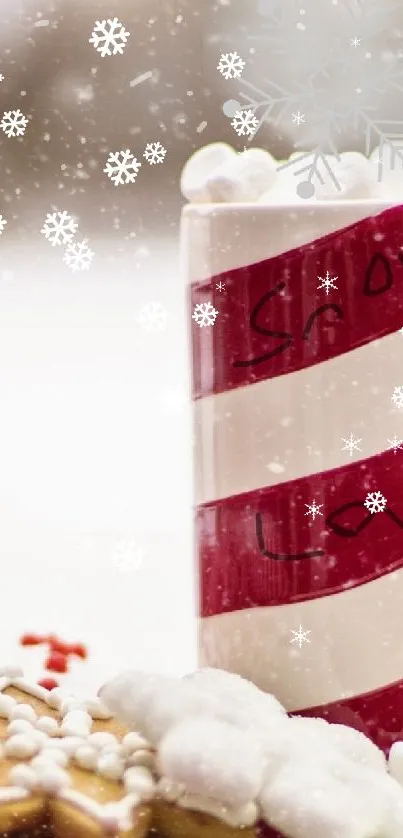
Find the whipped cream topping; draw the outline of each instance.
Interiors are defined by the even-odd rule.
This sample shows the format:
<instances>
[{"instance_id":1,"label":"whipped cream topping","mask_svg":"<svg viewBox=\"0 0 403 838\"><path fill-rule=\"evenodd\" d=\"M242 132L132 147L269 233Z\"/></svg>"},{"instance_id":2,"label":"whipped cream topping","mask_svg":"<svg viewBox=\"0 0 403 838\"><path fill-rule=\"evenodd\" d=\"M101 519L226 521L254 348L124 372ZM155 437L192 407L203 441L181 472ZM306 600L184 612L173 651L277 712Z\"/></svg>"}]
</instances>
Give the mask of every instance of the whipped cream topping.
<instances>
[{"instance_id":1,"label":"whipped cream topping","mask_svg":"<svg viewBox=\"0 0 403 838\"><path fill-rule=\"evenodd\" d=\"M320 201L373 200L398 201L403 199L403 167L397 164L393 169L381 161L379 148L375 148L369 157L357 152L348 151L337 156L324 154L316 160L314 152L295 152L286 160L276 160L266 149L252 148L239 152L225 143L212 143L196 151L187 162L182 171L180 185L183 196L192 203L256 203L270 205Z\"/></svg>"}]
</instances>

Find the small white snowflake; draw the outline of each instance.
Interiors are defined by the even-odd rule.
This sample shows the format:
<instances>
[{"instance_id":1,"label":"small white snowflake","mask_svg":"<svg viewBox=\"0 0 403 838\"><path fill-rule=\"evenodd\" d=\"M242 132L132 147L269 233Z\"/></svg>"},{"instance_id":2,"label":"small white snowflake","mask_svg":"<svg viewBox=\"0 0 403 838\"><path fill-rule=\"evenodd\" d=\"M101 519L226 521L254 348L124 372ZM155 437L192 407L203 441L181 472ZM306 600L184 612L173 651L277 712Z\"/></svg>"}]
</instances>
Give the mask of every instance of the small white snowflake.
<instances>
[{"instance_id":1,"label":"small white snowflake","mask_svg":"<svg viewBox=\"0 0 403 838\"><path fill-rule=\"evenodd\" d=\"M142 164L133 155L129 149L109 153L107 164L103 170L108 176L113 183L117 186L122 184L133 183L135 182L138 172Z\"/></svg>"},{"instance_id":2,"label":"small white snowflake","mask_svg":"<svg viewBox=\"0 0 403 838\"><path fill-rule=\"evenodd\" d=\"M0 213L0 236L2 233L7 223L7 221Z\"/></svg>"},{"instance_id":3,"label":"small white snowflake","mask_svg":"<svg viewBox=\"0 0 403 838\"><path fill-rule=\"evenodd\" d=\"M146 331L151 332L162 331L165 329L167 320L167 312L161 303L152 301L144 305L141 309L137 318L137 321Z\"/></svg>"},{"instance_id":4,"label":"small white snowflake","mask_svg":"<svg viewBox=\"0 0 403 838\"><path fill-rule=\"evenodd\" d=\"M236 111L231 124L238 136L242 136L246 135L251 136L255 134L258 127L258 120L255 116L252 110L248 109L249 110L240 110Z\"/></svg>"},{"instance_id":5,"label":"small white snowflake","mask_svg":"<svg viewBox=\"0 0 403 838\"><path fill-rule=\"evenodd\" d=\"M119 54L122 54L128 38L130 34L119 20L115 18L95 22L91 37L88 42L100 53L102 57Z\"/></svg>"},{"instance_id":6,"label":"small white snowflake","mask_svg":"<svg viewBox=\"0 0 403 838\"><path fill-rule=\"evenodd\" d=\"M299 648L301 649L303 643L309 643L311 642L308 636L311 632L311 630L303 630L301 624L300 625L298 631L290 630L294 637L290 640L290 644L296 642L299 644Z\"/></svg>"},{"instance_id":7,"label":"small white snowflake","mask_svg":"<svg viewBox=\"0 0 403 838\"><path fill-rule=\"evenodd\" d=\"M67 247L63 258L65 262L71 269L73 271L88 270L94 257L94 252L88 247L86 239L82 241L69 244Z\"/></svg>"},{"instance_id":8,"label":"small white snowflake","mask_svg":"<svg viewBox=\"0 0 403 838\"><path fill-rule=\"evenodd\" d=\"M137 544L133 538L129 540L120 540L115 545L113 553L113 565L121 572L129 572L139 570L142 565L143 565L145 556L144 551Z\"/></svg>"},{"instance_id":9,"label":"small white snowflake","mask_svg":"<svg viewBox=\"0 0 403 838\"><path fill-rule=\"evenodd\" d=\"M217 285L216 283L216 290L218 290L220 292L225 290L225 284L220 281Z\"/></svg>"},{"instance_id":10,"label":"small white snowflake","mask_svg":"<svg viewBox=\"0 0 403 838\"><path fill-rule=\"evenodd\" d=\"M392 403L396 405L398 408L403 408L403 386L398 386L394 388L394 391L391 397L391 399Z\"/></svg>"},{"instance_id":11,"label":"small white snowflake","mask_svg":"<svg viewBox=\"0 0 403 838\"><path fill-rule=\"evenodd\" d=\"M403 328L400 328L399 331L400 334L403 335Z\"/></svg>"},{"instance_id":12,"label":"small white snowflake","mask_svg":"<svg viewBox=\"0 0 403 838\"><path fill-rule=\"evenodd\" d=\"M305 123L305 114L303 114L299 111L295 112L297 113L292 113L292 121L293 123L298 125L298 127L301 123Z\"/></svg>"},{"instance_id":13,"label":"small white snowflake","mask_svg":"<svg viewBox=\"0 0 403 838\"><path fill-rule=\"evenodd\" d=\"M19 109L11 111L4 112L3 117L0 123L0 126L8 138L24 135L26 127L28 123L28 118L23 115L21 111Z\"/></svg>"},{"instance_id":14,"label":"small white snowflake","mask_svg":"<svg viewBox=\"0 0 403 838\"><path fill-rule=\"evenodd\" d=\"M166 154L166 150L159 141L154 143L149 143L147 144L143 155L147 161L151 165L157 164L163 162Z\"/></svg>"},{"instance_id":15,"label":"small white snowflake","mask_svg":"<svg viewBox=\"0 0 403 838\"><path fill-rule=\"evenodd\" d=\"M222 53L217 68L225 79L229 79L240 78L246 62L235 52L226 54Z\"/></svg>"},{"instance_id":16,"label":"small white snowflake","mask_svg":"<svg viewBox=\"0 0 403 838\"><path fill-rule=\"evenodd\" d=\"M395 435L393 439L392 440L388 439L387 440L390 449L393 449L395 455L397 452L397 450L403 450L402 448L403 440L399 439Z\"/></svg>"},{"instance_id":17,"label":"small white snowflake","mask_svg":"<svg viewBox=\"0 0 403 838\"><path fill-rule=\"evenodd\" d=\"M357 38L357 36L356 36L350 41L350 45L356 48L357 47L361 45L361 39Z\"/></svg>"},{"instance_id":18,"label":"small white snowflake","mask_svg":"<svg viewBox=\"0 0 403 838\"><path fill-rule=\"evenodd\" d=\"M337 290L337 286L333 283L339 278L337 276L333 277L330 276L329 271L326 271L326 275L324 278L318 275L317 279L320 280L321 284L317 286L317 290L324 288L327 295L329 294L329 289Z\"/></svg>"},{"instance_id":19,"label":"small white snowflake","mask_svg":"<svg viewBox=\"0 0 403 838\"><path fill-rule=\"evenodd\" d=\"M213 306L210 302L204 303L196 304L192 317L195 321L199 327L209 326L213 326L215 322L218 312Z\"/></svg>"},{"instance_id":20,"label":"small white snowflake","mask_svg":"<svg viewBox=\"0 0 403 838\"><path fill-rule=\"evenodd\" d=\"M383 512L387 502L386 498L382 494L382 493L378 491L376 492L368 493L365 500L364 505L372 514Z\"/></svg>"},{"instance_id":21,"label":"small white snowflake","mask_svg":"<svg viewBox=\"0 0 403 838\"><path fill-rule=\"evenodd\" d=\"M47 213L43 228L41 230L45 237L53 246L70 243L74 236L78 226L71 216L65 211L60 212Z\"/></svg>"},{"instance_id":22,"label":"small white snowflake","mask_svg":"<svg viewBox=\"0 0 403 838\"><path fill-rule=\"evenodd\" d=\"M305 513L305 516L309 515L312 516L312 520L315 520L315 516L317 515L321 515L322 517L323 513L319 511L323 506L323 504L319 505L316 505L315 499L311 505L305 504L306 508L307 506L308 511L309 512Z\"/></svg>"},{"instance_id":23,"label":"small white snowflake","mask_svg":"<svg viewBox=\"0 0 403 838\"><path fill-rule=\"evenodd\" d=\"M349 451L351 457L354 451L358 451L360 452L363 450L359 446L363 439L355 439L351 432L349 439L342 438L342 440L345 444L341 450L343 451L345 450Z\"/></svg>"},{"instance_id":24,"label":"small white snowflake","mask_svg":"<svg viewBox=\"0 0 403 838\"><path fill-rule=\"evenodd\" d=\"M0 82L4 81L5 78L3 74L0 73Z\"/></svg>"}]
</instances>

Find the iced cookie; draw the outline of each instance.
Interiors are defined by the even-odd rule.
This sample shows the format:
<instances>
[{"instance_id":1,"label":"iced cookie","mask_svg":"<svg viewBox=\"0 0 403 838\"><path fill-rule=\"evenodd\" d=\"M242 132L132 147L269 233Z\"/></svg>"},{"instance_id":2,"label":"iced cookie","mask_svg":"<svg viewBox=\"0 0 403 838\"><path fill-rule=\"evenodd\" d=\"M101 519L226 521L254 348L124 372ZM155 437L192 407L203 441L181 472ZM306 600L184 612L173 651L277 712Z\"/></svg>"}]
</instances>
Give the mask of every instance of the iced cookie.
<instances>
[{"instance_id":1,"label":"iced cookie","mask_svg":"<svg viewBox=\"0 0 403 838\"><path fill-rule=\"evenodd\" d=\"M116 721L98 699L79 701L57 689L49 691L38 685L28 683L17 668L6 667L0 673L0 836L19 835L54 835L58 838L100 838L105 835L129 838L142 838L147 834L151 821L151 810L148 802L153 795L155 784L152 772L154 753L148 742Z\"/></svg>"}]
</instances>

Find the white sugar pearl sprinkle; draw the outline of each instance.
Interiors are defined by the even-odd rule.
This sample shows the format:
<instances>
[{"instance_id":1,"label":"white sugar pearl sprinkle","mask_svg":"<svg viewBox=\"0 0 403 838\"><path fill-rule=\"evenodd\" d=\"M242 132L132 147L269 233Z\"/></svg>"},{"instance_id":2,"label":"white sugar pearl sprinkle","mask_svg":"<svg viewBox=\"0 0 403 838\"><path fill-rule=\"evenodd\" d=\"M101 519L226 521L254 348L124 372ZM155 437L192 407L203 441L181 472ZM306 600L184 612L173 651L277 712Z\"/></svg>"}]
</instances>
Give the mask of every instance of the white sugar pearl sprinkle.
<instances>
[{"instance_id":1,"label":"white sugar pearl sprinkle","mask_svg":"<svg viewBox=\"0 0 403 838\"><path fill-rule=\"evenodd\" d=\"M36 738L28 733L22 733L20 734L16 734L12 736L5 742L4 749L5 756L18 759L24 759L35 756L38 751L40 746Z\"/></svg>"},{"instance_id":2,"label":"white sugar pearl sprinkle","mask_svg":"<svg viewBox=\"0 0 403 838\"><path fill-rule=\"evenodd\" d=\"M118 744L118 740L113 734L106 732L98 732L90 734L88 738L88 744L92 745L99 749L111 744Z\"/></svg>"},{"instance_id":3,"label":"white sugar pearl sprinkle","mask_svg":"<svg viewBox=\"0 0 403 838\"><path fill-rule=\"evenodd\" d=\"M130 732L123 737L122 743L124 747L127 754L130 754L135 751L140 750L145 750L151 747L149 742L146 739L136 732Z\"/></svg>"},{"instance_id":4,"label":"white sugar pearl sprinkle","mask_svg":"<svg viewBox=\"0 0 403 838\"><path fill-rule=\"evenodd\" d=\"M30 722L23 719L15 719L7 725L6 733L8 737L16 734L30 732L32 733L34 730L33 726Z\"/></svg>"},{"instance_id":5,"label":"white sugar pearl sprinkle","mask_svg":"<svg viewBox=\"0 0 403 838\"><path fill-rule=\"evenodd\" d=\"M12 784L16 786L21 787L30 791L35 789L37 786L37 776L35 770L30 766L23 764L17 764L12 767L9 774L9 778Z\"/></svg>"},{"instance_id":6,"label":"white sugar pearl sprinkle","mask_svg":"<svg viewBox=\"0 0 403 838\"><path fill-rule=\"evenodd\" d=\"M62 702L66 697L66 693L60 687L56 687L49 692L47 696L46 702L51 708L59 710L61 706Z\"/></svg>"},{"instance_id":7,"label":"white sugar pearl sprinkle","mask_svg":"<svg viewBox=\"0 0 403 838\"><path fill-rule=\"evenodd\" d=\"M154 796L155 785L153 777L150 771L144 767L131 767L126 770L123 777L125 789L128 793L138 794L142 800L149 800Z\"/></svg>"},{"instance_id":8,"label":"white sugar pearl sprinkle","mask_svg":"<svg viewBox=\"0 0 403 838\"><path fill-rule=\"evenodd\" d=\"M37 715L34 709L29 704L25 704L21 703L16 705L11 712L10 717L11 720L17 719L21 719L29 722L33 724L37 721Z\"/></svg>"},{"instance_id":9,"label":"white sugar pearl sprinkle","mask_svg":"<svg viewBox=\"0 0 403 838\"><path fill-rule=\"evenodd\" d=\"M89 770L95 770L97 765L98 757L98 750L94 747L90 745L83 745L78 747L74 754L74 758L78 765L82 768Z\"/></svg>"},{"instance_id":10,"label":"white sugar pearl sprinkle","mask_svg":"<svg viewBox=\"0 0 403 838\"><path fill-rule=\"evenodd\" d=\"M89 699L85 701L85 708L92 718L102 720L108 720L114 716L98 698L93 699Z\"/></svg>"},{"instance_id":11,"label":"white sugar pearl sprinkle","mask_svg":"<svg viewBox=\"0 0 403 838\"><path fill-rule=\"evenodd\" d=\"M12 697L7 695L0 695L0 717L5 718L10 718L11 714L13 710L17 704L16 700Z\"/></svg>"},{"instance_id":12,"label":"white sugar pearl sprinkle","mask_svg":"<svg viewBox=\"0 0 403 838\"><path fill-rule=\"evenodd\" d=\"M57 720L49 716L41 716L37 721L36 726L38 730L50 736L55 736L58 731L58 725Z\"/></svg>"},{"instance_id":13,"label":"white sugar pearl sprinkle","mask_svg":"<svg viewBox=\"0 0 403 838\"><path fill-rule=\"evenodd\" d=\"M35 769L38 777L38 783L44 791L50 794L54 794L71 784L71 779L68 773L58 765L47 764L45 765L40 765Z\"/></svg>"},{"instance_id":14,"label":"white sugar pearl sprinkle","mask_svg":"<svg viewBox=\"0 0 403 838\"><path fill-rule=\"evenodd\" d=\"M108 779L114 780L118 780L122 778L124 771L124 762L111 752L106 754L100 754L97 763L97 772L102 776Z\"/></svg>"}]
</instances>

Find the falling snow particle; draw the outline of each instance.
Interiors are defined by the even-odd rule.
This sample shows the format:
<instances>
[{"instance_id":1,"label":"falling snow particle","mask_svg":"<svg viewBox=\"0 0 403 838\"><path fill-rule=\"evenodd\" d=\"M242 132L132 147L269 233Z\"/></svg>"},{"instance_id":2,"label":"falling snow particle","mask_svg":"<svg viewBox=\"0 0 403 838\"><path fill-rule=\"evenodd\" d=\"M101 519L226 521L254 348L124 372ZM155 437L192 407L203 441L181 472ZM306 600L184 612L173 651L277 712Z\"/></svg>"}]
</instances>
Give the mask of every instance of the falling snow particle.
<instances>
[{"instance_id":1,"label":"falling snow particle","mask_svg":"<svg viewBox=\"0 0 403 838\"><path fill-rule=\"evenodd\" d=\"M398 386L394 388L394 391L391 397L391 400L394 405L399 408L403 408L403 386Z\"/></svg>"},{"instance_id":2,"label":"falling snow particle","mask_svg":"<svg viewBox=\"0 0 403 838\"><path fill-rule=\"evenodd\" d=\"M195 321L199 327L213 326L215 322L218 312L213 306L211 302L196 304L192 317Z\"/></svg>"},{"instance_id":3,"label":"falling snow particle","mask_svg":"<svg viewBox=\"0 0 403 838\"><path fill-rule=\"evenodd\" d=\"M142 83L147 80L153 76L153 72L152 71L148 71L138 76L131 81L130 82L130 87L134 87Z\"/></svg>"},{"instance_id":4,"label":"falling snow particle","mask_svg":"<svg viewBox=\"0 0 403 838\"><path fill-rule=\"evenodd\" d=\"M2 234L7 223L7 221L0 213L0 235Z\"/></svg>"},{"instance_id":5,"label":"falling snow particle","mask_svg":"<svg viewBox=\"0 0 403 838\"><path fill-rule=\"evenodd\" d=\"M88 42L100 53L102 57L119 54L122 54L128 38L130 34L119 21L118 18L114 18L95 22L91 37Z\"/></svg>"},{"instance_id":6,"label":"falling snow particle","mask_svg":"<svg viewBox=\"0 0 403 838\"><path fill-rule=\"evenodd\" d=\"M338 278L337 276L333 277L330 276L329 271L326 271L326 275L324 278L320 276L317 277L321 284L317 286L317 290L324 289L327 296L330 289L335 290L338 288L334 283Z\"/></svg>"},{"instance_id":7,"label":"falling snow particle","mask_svg":"<svg viewBox=\"0 0 403 838\"><path fill-rule=\"evenodd\" d=\"M0 123L0 126L8 138L24 135L26 127L28 123L28 118L23 115L19 109L11 111L4 112L3 117Z\"/></svg>"},{"instance_id":8,"label":"falling snow particle","mask_svg":"<svg viewBox=\"0 0 403 838\"><path fill-rule=\"evenodd\" d=\"M290 632L295 636L290 640L290 644L291 643L297 642L301 650L302 644L311 642L308 636L311 632L311 630L303 630L301 624L300 625L298 631L290 630Z\"/></svg>"},{"instance_id":9,"label":"falling snow particle","mask_svg":"<svg viewBox=\"0 0 403 838\"><path fill-rule=\"evenodd\" d=\"M355 36L350 42L350 45L356 48L361 45L361 39L360 39Z\"/></svg>"},{"instance_id":10,"label":"falling snow particle","mask_svg":"<svg viewBox=\"0 0 403 838\"><path fill-rule=\"evenodd\" d=\"M119 152L113 152L109 154L107 164L103 170L108 176L113 183L117 186L123 184L134 183L136 179L139 170L142 164L133 155L128 148Z\"/></svg>"},{"instance_id":11,"label":"falling snow particle","mask_svg":"<svg viewBox=\"0 0 403 838\"><path fill-rule=\"evenodd\" d=\"M355 439L351 432L348 439L342 438L341 441L345 443L341 450L344 451L344 450L349 451L351 457L354 451L362 452L362 450L359 446L363 439Z\"/></svg>"},{"instance_id":12,"label":"falling snow particle","mask_svg":"<svg viewBox=\"0 0 403 838\"><path fill-rule=\"evenodd\" d=\"M88 246L86 240L83 241L69 244L67 247L63 258L65 263L70 267L72 271L88 270L94 257L94 253Z\"/></svg>"},{"instance_id":13,"label":"falling snow particle","mask_svg":"<svg viewBox=\"0 0 403 838\"><path fill-rule=\"evenodd\" d=\"M137 321L144 330L151 332L163 331L165 329L167 320L167 312L161 303L152 301L144 305L141 309L137 318Z\"/></svg>"},{"instance_id":14,"label":"falling snow particle","mask_svg":"<svg viewBox=\"0 0 403 838\"><path fill-rule=\"evenodd\" d=\"M217 284L216 285L216 290L218 290L220 292L225 290L225 283L224 285L221 281Z\"/></svg>"},{"instance_id":15,"label":"falling snow particle","mask_svg":"<svg viewBox=\"0 0 403 838\"><path fill-rule=\"evenodd\" d=\"M35 21L34 26L44 28L49 26L50 21L47 19L41 19L37 21Z\"/></svg>"},{"instance_id":16,"label":"falling snow particle","mask_svg":"<svg viewBox=\"0 0 403 838\"><path fill-rule=\"evenodd\" d=\"M387 501L380 491L375 491L377 492L368 493L365 500L364 505L369 511L373 514L384 511Z\"/></svg>"},{"instance_id":17,"label":"falling snow particle","mask_svg":"<svg viewBox=\"0 0 403 838\"><path fill-rule=\"evenodd\" d=\"M196 132L200 134L201 133L204 131L207 126L207 121L203 121L197 126L196 131Z\"/></svg>"},{"instance_id":18,"label":"falling snow particle","mask_svg":"<svg viewBox=\"0 0 403 838\"><path fill-rule=\"evenodd\" d=\"M0 73L0 82L4 81L5 78L3 74Z\"/></svg>"},{"instance_id":19,"label":"falling snow particle","mask_svg":"<svg viewBox=\"0 0 403 838\"><path fill-rule=\"evenodd\" d=\"M300 125L301 123L305 123L305 114L303 114L299 111L295 112L297 113L292 113L292 122L295 124Z\"/></svg>"},{"instance_id":20,"label":"falling snow particle","mask_svg":"<svg viewBox=\"0 0 403 838\"><path fill-rule=\"evenodd\" d=\"M45 237L53 246L71 243L78 226L71 216L65 211L60 212L47 213L43 228L41 230Z\"/></svg>"},{"instance_id":21,"label":"falling snow particle","mask_svg":"<svg viewBox=\"0 0 403 838\"><path fill-rule=\"evenodd\" d=\"M143 155L147 161L151 165L157 164L163 162L166 154L166 149L162 146L160 142L156 142L147 144Z\"/></svg>"},{"instance_id":22,"label":"falling snow particle","mask_svg":"<svg viewBox=\"0 0 403 838\"><path fill-rule=\"evenodd\" d=\"M401 439L397 439L396 434L392 440L388 439L387 440L390 449L393 449L394 453L395 454L396 454L398 450L403 450L402 448L403 440Z\"/></svg>"},{"instance_id":23,"label":"falling snow particle","mask_svg":"<svg viewBox=\"0 0 403 838\"><path fill-rule=\"evenodd\" d=\"M242 110L236 112L232 121L231 124L238 136L253 136L256 132L258 125L258 119L254 115L253 110Z\"/></svg>"},{"instance_id":24,"label":"falling snow particle","mask_svg":"<svg viewBox=\"0 0 403 838\"><path fill-rule=\"evenodd\" d=\"M237 52L233 52L231 53L221 54L220 60L217 68L221 74L226 80L231 79L240 78L246 62L239 56Z\"/></svg>"},{"instance_id":25,"label":"falling snow particle","mask_svg":"<svg viewBox=\"0 0 403 838\"><path fill-rule=\"evenodd\" d=\"M307 504L304 505L307 507L308 511L305 515L306 516L308 515L312 517L312 520L315 520L316 515L324 516L322 515L324 514L320 511L323 506L323 504L319 505L317 505L315 499L311 505Z\"/></svg>"}]
</instances>

